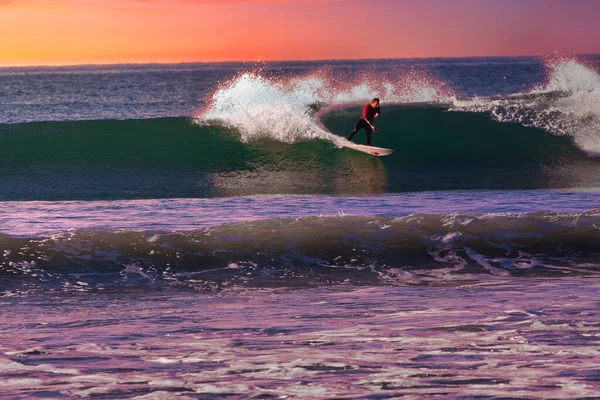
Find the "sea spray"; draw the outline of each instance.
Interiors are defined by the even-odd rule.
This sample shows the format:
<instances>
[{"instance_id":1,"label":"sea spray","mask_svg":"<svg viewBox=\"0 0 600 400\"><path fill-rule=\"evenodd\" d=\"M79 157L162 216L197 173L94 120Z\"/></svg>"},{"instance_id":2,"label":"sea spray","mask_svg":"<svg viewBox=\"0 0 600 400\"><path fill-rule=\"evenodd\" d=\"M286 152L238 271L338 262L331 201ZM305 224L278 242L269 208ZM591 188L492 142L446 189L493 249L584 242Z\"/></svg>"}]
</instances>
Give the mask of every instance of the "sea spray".
<instances>
[{"instance_id":1,"label":"sea spray","mask_svg":"<svg viewBox=\"0 0 600 400\"><path fill-rule=\"evenodd\" d=\"M541 128L555 134L571 136L578 147L593 156L600 154L600 74L596 69L585 62L573 57L551 57L546 59L547 82L529 90L506 97L456 99L451 109L456 111L487 112L496 120Z\"/></svg>"},{"instance_id":2,"label":"sea spray","mask_svg":"<svg viewBox=\"0 0 600 400\"><path fill-rule=\"evenodd\" d=\"M395 76L389 73L385 74L378 80L363 74L344 80L324 72L315 72L304 76L288 78L270 78L254 72L246 72L223 84L214 92L207 107L195 117L195 122L202 125L216 122L238 130L244 142L264 138L290 143L318 138L341 144L343 139L327 131L318 121L318 116L334 107L366 103L373 97L379 97L383 104L427 103L442 103L451 101L452 93L443 83L419 71L406 71Z\"/></svg>"}]
</instances>

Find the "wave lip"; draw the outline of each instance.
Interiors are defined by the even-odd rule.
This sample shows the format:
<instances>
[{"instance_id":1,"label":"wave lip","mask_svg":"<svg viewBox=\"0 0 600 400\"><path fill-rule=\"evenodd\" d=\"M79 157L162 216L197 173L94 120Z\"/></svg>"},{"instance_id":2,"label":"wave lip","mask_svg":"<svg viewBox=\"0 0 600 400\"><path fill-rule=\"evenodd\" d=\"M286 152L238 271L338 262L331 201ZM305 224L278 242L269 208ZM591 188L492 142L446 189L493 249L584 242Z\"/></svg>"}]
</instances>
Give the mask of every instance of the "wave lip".
<instances>
[{"instance_id":1,"label":"wave lip","mask_svg":"<svg viewBox=\"0 0 600 400\"><path fill-rule=\"evenodd\" d=\"M342 283L364 285L438 285L511 279L595 275L599 273L600 209L582 213L466 214L439 215L427 214L380 218L347 216L265 220L231 224L190 232L80 231L75 230L41 238L19 238L3 235L0 240L3 251L0 266L0 291L10 293L39 288L58 290L87 290L126 286L181 286L199 289L258 286L308 287Z\"/></svg>"}]
</instances>

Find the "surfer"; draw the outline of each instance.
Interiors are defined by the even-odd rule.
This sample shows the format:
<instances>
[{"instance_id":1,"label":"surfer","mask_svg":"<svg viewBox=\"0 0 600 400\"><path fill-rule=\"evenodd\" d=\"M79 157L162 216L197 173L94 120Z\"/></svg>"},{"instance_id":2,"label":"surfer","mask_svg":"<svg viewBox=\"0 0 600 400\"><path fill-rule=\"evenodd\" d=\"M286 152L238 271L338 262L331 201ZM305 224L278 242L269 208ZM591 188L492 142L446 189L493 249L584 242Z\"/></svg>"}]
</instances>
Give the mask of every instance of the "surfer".
<instances>
[{"instance_id":1,"label":"surfer","mask_svg":"<svg viewBox=\"0 0 600 400\"><path fill-rule=\"evenodd\" d=\"M365 129L367 137L367 142L370 147L371 145L371 135L373 131L376 131L376 128L373 124L373 120L378 116L380 112L380 108L379 104L380 102L378 98L373 98L371 102L363 107L363 111L361 117L356 124L353 131L348 135L348 140L351 141L355 134L361 129Z\"/></svg>"}]
</instances>

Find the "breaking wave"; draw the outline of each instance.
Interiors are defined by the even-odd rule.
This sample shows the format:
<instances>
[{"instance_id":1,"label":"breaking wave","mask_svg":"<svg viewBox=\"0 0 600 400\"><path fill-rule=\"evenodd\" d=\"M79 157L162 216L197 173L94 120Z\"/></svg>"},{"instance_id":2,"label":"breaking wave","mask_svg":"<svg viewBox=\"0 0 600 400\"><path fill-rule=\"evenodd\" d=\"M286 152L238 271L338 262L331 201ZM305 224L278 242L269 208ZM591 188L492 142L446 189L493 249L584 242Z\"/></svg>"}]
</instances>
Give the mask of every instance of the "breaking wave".
<instances>
[{"instance_id":1,"label":"breaking wave","mask_svg":"<svg viewBox=\"0 0 600 400\"><path fill-rule=\"evenodd\" d=\"M577 146L590 155L595 156L600 154L600 73L592 66L574 57L557 56L546 59L546 66L548 78L547 82L518 94L501 98L481 98L454 100L452 110L457 111L486 112L491 114L493 119L503 122L512 122L543 129L554 134L572 137Z\"/></svg>"},{"instance_id":2,"label":"breaking wave","mask_svg":"<svg viewBox=\"0 0 600 400\"><path fill-rule=\"evenodd\" d=\"M422 72L408 71L395 76L391 74L376 81L363 76L343 79L334 77L324 72L289 78L270 78L257 73L243 73L223 84L214 92L207 108L196 116L195 121L199 124L207 124L215 122L237 129L240 133L242 141L265 138L287 143L313 139L324 139L340 145L343 139L325 129L315 116L322 115L330 108L361 103L373 97L379 97L383 104L439 103L449 103L453 95L446 85Z\"/></svg>"},{"instance_id":3,"label":"breaking wave","mask_svg":"<svg viewBox=\"0 0 600 400\"><path fill-rule=\"evenodd\" d=\"M263 220L230 224L189 232L113 231L69 231L45 237L24 237L0 236L0 292L11 293L42 288L54 290L100 290L121 286L149 286L178 285L200 290L215 290L230 287L261 286L307 287L336 284L375 285L439 285L532 277L563 277L569 275L595 275L599 274L600 209L582 213L476 214L429 215L425 214L383 218L350 216Z\"/></svg>"}]
</instances>

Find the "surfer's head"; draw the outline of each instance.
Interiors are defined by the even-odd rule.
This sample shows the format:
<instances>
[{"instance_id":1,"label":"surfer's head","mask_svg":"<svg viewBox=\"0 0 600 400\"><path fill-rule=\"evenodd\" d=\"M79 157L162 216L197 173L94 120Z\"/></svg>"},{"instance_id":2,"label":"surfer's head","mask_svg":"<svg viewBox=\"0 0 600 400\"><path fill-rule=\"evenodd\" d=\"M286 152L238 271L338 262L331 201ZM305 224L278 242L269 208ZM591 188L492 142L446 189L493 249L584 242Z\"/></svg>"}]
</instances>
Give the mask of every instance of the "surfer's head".
<instances>
[{"instance_id":1,"label":"surfer's head","mask_svg":"<svg viewBox=\"0 0 600 400\"><path fill-rule=\"evenodd\" d=\"M380 101L379 98L373 98L371 102L371 106L374 107L380 106L379 105Z\"/></svg>"}]
</instances>

